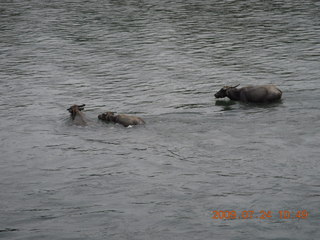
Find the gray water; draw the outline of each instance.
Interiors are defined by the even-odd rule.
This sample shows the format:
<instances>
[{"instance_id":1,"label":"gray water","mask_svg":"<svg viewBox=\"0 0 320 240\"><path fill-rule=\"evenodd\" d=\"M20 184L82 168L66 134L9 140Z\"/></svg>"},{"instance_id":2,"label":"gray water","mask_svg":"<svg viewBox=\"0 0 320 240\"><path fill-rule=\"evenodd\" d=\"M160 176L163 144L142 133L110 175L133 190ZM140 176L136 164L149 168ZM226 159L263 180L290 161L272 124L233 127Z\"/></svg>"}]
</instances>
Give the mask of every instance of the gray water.
<instances>
[{"instance_id":1,"label":"gray water","mask_svg":"<svg viewBox=\"0 0 320 240\"><path fill-rule=\"evenodd\" d=\"M1 118L0 141L1 152L0 167L0 239L78 239L182 239L319 239L320 179L319 175L320 109L320 2L315 0L244 1L144 0L30 0L0 1L0 114ZM214 93L225 85L270 84L277 84L283 92L283 101L269 105L253 105L214 99ZM108 110L140 116L146 121L147 125L130 127L98 122L97 115ZM87 104L84 112L90 123L84 127L73 125L66 110L71 104ZM255 211L254 219L212 219L214 210L223 211L236 211L239 217L243 211ZM309 213L308 218L280 219L279 210L290 211L292 216L302 209ZM271 211L272 217L260 219L260 210Z\"/></svg>"}]
</instances>

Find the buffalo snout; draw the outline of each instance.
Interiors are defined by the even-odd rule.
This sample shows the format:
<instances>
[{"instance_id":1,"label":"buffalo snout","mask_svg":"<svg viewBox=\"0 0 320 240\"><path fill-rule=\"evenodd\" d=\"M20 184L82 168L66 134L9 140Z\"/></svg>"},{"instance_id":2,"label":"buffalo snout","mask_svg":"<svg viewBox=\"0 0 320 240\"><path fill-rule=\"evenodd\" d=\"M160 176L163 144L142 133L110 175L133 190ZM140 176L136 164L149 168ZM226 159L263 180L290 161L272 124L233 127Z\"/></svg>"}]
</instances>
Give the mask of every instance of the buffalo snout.
<instances>
[{"instance_id":1,"label":"buffalo snout","mask_svg":"<svg viewBox=\"0 0 320 240\"><path fill-rule=\"evenodd\" d=\"M98 119L101 120L105 119L104 118L104 114L100 114L99 116L98 114Z\"/></svg>"},{"instance_id":2,"label":"buffalo snout","mask_svg":"<svg viewBox=\"0 0 320 240\"><path fill-rule=\"evenodd\" d=\"M218 91L218 92L214 94L215 98L222 98L226 97L226 90L222 88L222 89Z\"/></svg>"}]
</instances>

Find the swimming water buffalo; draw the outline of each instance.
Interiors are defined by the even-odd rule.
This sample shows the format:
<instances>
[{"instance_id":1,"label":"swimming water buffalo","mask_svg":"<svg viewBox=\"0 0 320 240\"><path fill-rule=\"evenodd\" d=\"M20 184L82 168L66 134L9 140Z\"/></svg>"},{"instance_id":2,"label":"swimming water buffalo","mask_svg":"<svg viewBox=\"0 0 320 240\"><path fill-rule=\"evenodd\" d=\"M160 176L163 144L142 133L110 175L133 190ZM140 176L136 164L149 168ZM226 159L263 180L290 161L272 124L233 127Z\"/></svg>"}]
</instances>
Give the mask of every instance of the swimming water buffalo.
<instances>
[{"instance_id":1,"label":"swimming water buffalo","mask_svg":"<svg viewBox=\"0 0 320 240\"><path fill-rule=\"evenodd\" d=\"M125 114L114 115L114 112L108 112L101 114L97 117L101 120L108 122L118 123L126 127L130 126L131 125L138 125L145 124L144 120L142 118L134 116L130 116Z\"/></svg>"},{"instance_id":2,"label":"swimming water buffalo","mask_svg":"<svg viewBox=\"0 0 320 240\"><path fill-rule=\"evenodd\" d=\"M283 92L274 85L249 86L243 87L238 89L239 84L235 86L226 86L219 90L214 96L217 98L222 98L227 97L232 100L237 101L247 102L260 103L266 103L275 101L280 100Z\"/></svg>"},{"instance_id":3,"label":"swimming water buffalo","mask_svg":"<svg viewBox=\"0 0 320 240\"><path fill-rule=\"evenodd\" d=\"M76 125L83 125L81 126L87 125L84 114L80 111L84 110L85 103L81 105L72 105L70 108L66 109L70 112L71 118Z\"/></svg>"}]
</instances>

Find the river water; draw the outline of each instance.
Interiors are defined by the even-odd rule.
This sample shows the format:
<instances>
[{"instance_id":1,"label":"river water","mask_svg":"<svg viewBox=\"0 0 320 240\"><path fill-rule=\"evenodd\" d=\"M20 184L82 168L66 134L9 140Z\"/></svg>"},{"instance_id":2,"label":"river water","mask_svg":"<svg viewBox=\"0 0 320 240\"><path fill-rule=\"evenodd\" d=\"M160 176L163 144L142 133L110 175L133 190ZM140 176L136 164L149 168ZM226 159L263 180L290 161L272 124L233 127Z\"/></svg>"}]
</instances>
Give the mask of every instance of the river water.
<instances>
[{"instance_id":1,"label":"river water","mask_svg":"<svg viewBox=\"0 0 320 240\"><path fill-rule=\"evenodd\" d=\"M69 239L180 239L319 239L320 179L319 175L320 137L320 2L315 0L242 1L190 0L62 0L1 0L0 9L0 112L1 120L0 127L0 239ZM251 105L215 99L212 95L225 85L270 84L276 84L283 92L283 101L269 105ZM140 116L146 121L147 125L130 127L98 122L97 115L108 110ZM89 124L85 127L73 125L66 110L71 104L87 104L84 111ZM214 219L213 211L235 211L237 219ZM281 218L279 211L289 211L290 218ZM302 210L309 214L307 218L301 217Z\"/></svg>"}]
</instances>

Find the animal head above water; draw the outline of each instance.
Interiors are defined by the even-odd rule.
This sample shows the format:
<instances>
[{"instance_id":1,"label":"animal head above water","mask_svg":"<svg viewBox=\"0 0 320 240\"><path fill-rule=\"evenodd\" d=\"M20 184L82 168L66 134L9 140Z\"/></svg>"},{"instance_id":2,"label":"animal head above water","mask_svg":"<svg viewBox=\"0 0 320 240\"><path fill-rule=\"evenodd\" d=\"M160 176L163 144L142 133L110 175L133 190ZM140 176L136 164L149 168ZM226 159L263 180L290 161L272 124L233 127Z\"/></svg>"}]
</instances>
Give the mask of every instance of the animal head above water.
<instances>
[{"instance_id":1,"label":"animal head above water","mask_svg":"<svg viewBox=\"0 0 320 240\"><path fill-rule=\"evenodd\" d=\"M83 105L73 105L67 109L70 113L77 111L77 110L80 111L84 110L84 108L85 104L81 104Z\"/></svg>"},{"instance_id":2,"label":"animal head above water","mask_svg":"<svg viewBox=\"0 0 320 240\"><path fill-rule=\"evenodd\" d=\"M75 117L77 113L83 110L84 110L84 108L85 104L81 104L83 105L73 105L66 110L69 111L73 120L74 120Z\"/></svg>"},{"instance_id":3,"label":"animal head above water","mask_svg":"<svg viewBox=\"0 0 320 240\"><path fill-rule=\"evenodd\" d=\"M227 97L227 91L233 88L235 88L239 86L241 84L239 84L235 86L225 86L222 88L216 93L213 95L217 98L222 98Z\"/></svg>"},{"instance_id":4,"label":"animal head above water","mask_svg":"<svg viewBox=\"0 0 320 240\"><path fill-rule=\"evenodd\" d=\"M114 115L115 112L106 112L104 113L103 113L98 116L98 119L105 121L113 121L115 116Z\"/></svg>"}]
</instances>

